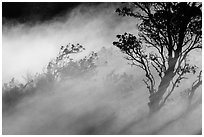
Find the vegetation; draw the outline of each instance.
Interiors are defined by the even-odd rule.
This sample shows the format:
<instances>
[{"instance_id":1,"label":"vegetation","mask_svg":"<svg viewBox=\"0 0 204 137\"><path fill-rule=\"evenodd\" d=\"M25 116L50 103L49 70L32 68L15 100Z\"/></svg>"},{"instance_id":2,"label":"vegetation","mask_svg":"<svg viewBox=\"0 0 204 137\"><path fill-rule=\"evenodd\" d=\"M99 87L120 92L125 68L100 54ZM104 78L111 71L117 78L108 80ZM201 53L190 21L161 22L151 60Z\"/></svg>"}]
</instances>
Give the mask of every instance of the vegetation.
<instances>
[{"instance_id":1,"label":"vegetation","mask_svg":"<svg viewBox=\"0 0 204 137\"><path fill-rule=\"evenodd\" d=\"M78 44L74 45L73 44L69 44L66 46L62 46L58 55L55 59L52 60L48 63L46 71L44 73L38 74L32 77L32 76L28 78L26 84L23 84L18 82L13 78L9 83L5 83L3 86L2 103L3 113L8 111L15 107L18 103L20 101L24 98L34 94L38 91L43 89L43 91L48 91L53 88L55 84L66 79L71 78L76 78L80 76L81 77L90 74L91 70L95 69L94 61L97 57L96 53L92 52L87 56L79 60L75 60L75 61L71 58L71 54L76 54L82 52L84 49L82 45Z\"/></svg>"},{"instance_id":2,"label":"vegetation","mask_svg":"<svg viewBox=\"0 0 204 137\"><path fill-rule=\"evenodd\" d=\"M191 134L197 133L201 134L201 122L200 124L202 99L199 92L195 93L197 89L202 83L202 70L193 64L189 55L194 55L193 51L200 52L202 46L201 7L201 3L124 3L124 8L115 10L119 15L132 17L138 19L138 27L139 33L134 35L126 32L121 35L117 35L118 40L112 43L124 53L125 57L131 65L142 70L140 71L129 68L121 58L121 51L103 48L97 53L93 52L79 59L78 55L86 49L81 44L69 44L65 46L61 46L57 57L49 61L45 69L42 73L26 76L26 84L20 83L13 78L10 82L4 84L2 88L3 92L2 98L3 116L3 134L157 134L172 133L170 134L183 133ZM178 86L181 90L170 99L169 98ZM168 104L164 111L159 111L168 101ZM144 90L147 90L149 94L149 102L147 107L148 96ZM144 71L144 75L139 73ZM192 85L188 84L192 81ZM148 114L148 106L150 110ZM181 124L186 126L180 126Z\"/></svg>"},{"instance_id":3,"label":"vegetation","mask_svg":"<svg viewBox=\"0 0 204 137\"><path fill-rule=\"evenodd\" d=\"M201 9L202 5L201 3L186 3L182 2L178 3L172 2L148 3L124 3L127 5L122 8L115 11L120 15L133 17L141 21L138 25L139 32L138 36L134 36L133 34L125 33L121 35L117 35L118 41L113 42L114 45L119 48L122 52L126 54L126 59L130 61L133 66L136 66L144 70L146 78L143 81L147 86L149 93L149 101L148 105L150 109L150 113L158 111L164 104L166 100L183 79L187 79L187 74L196 74L197 67L193 65L190 65L190 60L189 62L188 55L194 50L202 48L202 13ZM202 81L200 78L197 82L200 81L196 87L194 84L192 89L201 85ZM161 81L157 82L155 78L159 77ZM201 77L201 70L198 76ZM156 70L156 74L154 73Z\"/></svg>"}]
</instances>

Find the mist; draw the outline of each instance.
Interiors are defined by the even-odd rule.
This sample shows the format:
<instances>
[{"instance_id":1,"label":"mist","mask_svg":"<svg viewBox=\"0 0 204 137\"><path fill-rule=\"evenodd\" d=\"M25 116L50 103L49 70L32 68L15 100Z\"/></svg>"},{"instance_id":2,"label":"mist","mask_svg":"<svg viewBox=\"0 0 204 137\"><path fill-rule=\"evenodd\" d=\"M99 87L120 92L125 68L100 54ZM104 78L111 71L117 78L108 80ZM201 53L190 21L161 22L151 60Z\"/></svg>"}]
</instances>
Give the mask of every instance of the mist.
<instances>
[{"instance_id":1,"label":"mist","mask_svg":"<svg viewBox=\"0 0 204 137\"><path fill-rule=\"evenodd\" d=\"M83 45L86 49L84 54L89 52L98 50L102 47L112 47L112 42L115 38L115 35L121 33L125 31L136 33L135 25L135 20L126 18L122 18L115 14L115 8L120 4L111 4L105 3L97 6L97 9L94 4L89 6L85 4L80 5L76 8L62 17L55 17L55 19L46 22L40 23L35 24L31 26L25 23L23 24L8 25L10 24L3 25L3 39L2 37L3 45L3 79L6 82L13 77L20 79L25 75L25 72L30 73L34 73L42 71L43 67L54 57L56 56L59 50L60 46L64 45L68 43L79 43Z\"/></svg>"},{"instance_id":2,"label":"mist","mask_svg":"<svg viewBox=\"0 0 204 137\"><path fill-rule=\"evenodd\" d=\"M186 91L191 85L195 78L185 80L175 91L161 111L150 117L148 115L148 92L146 86L142 81L145 74L139 68L129 65L123 54L116 47L111 44L116 40L116 35L126 32L134 34L137 34L136 24L138 21L132 18L119 16L115 13L115 9L120 7L120 3L102 3L100 4L80 4L71 10L67 11L63 16L58 16L50 20L33 24L16 22L3 25L2 42L2 49L3 83L9 82L13 77L19 82L25 82L27 74L33 76L37 73L43 73L50 60L54 59L57 55L61 46L71 43L79 43L85 47L85 51L78 54L72 58L77 60L89 55L93 51L97 53L98 58L94 60L95 68L82 75L76 70L71 70L67 75L73 75L61 81L56 81L50 84L44 83L43 75L35 79L34 82L42 85L35 89L35 93L22 98L8 111L3 112L2 119L2 128L3 134L16 135L26 134L27 135L51 135L76 134L80 135L101 134L107 134L111 135L120 134L201 134L202 124L202 104L201 87L198 88L193 98L193 107L188 110ZM201 67L201 52L194 52L191 58L192 62Z\"/></svg>"}]
</instances>

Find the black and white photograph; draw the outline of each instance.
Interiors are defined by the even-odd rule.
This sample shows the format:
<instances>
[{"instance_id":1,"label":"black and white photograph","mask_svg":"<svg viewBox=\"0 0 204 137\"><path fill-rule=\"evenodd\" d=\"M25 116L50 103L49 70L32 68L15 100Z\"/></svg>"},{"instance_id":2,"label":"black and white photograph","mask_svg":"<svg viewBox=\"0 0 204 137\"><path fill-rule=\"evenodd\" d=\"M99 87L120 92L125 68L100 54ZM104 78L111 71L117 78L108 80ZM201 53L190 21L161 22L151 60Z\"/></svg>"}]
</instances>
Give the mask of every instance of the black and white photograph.
<instances>
[{"instance_id":1,"label":"black and white photograph","mask_svg":"<svg viewBox=\"0 0 204 137\"><path fill-rule=\"evenodd\" d=\"M2 135L202 135L202 2L181 1L167 1L161 2L145 1L125 2L120 1L100 2L80 2L59 1L31 2L27 1L21 2L12 2L3 0L2 9Z\"/></svg>"}]
</instances>

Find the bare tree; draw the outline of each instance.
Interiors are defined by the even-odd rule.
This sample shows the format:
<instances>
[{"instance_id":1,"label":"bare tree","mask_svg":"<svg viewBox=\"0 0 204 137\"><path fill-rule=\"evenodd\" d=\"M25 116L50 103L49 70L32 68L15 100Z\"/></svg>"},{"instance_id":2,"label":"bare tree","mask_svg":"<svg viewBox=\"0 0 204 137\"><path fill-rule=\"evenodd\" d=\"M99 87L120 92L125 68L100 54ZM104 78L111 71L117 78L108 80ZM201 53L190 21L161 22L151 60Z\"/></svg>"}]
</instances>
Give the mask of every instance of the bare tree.
<instances>
[{"instance_id":1,"label":"bare tree","mask_svg":"<svg viewBox=\"0 0 204 137\"><path fill-rule=\"evenodd\" d=\"M146 73L146 78L143 80L147 86L150 94L149 99L149 104L150 112L154 112L159 110L163 105L166 100L182 80L186 78L186 74L192 73L195 74L197 67L189 64L188 55L194 50L202 48L202 13L201 9L202 5L201 3L183 3L185 2L177 3L173 2L149 3L136 3L129 3L123 8L115 10L121 15L133 17L139 19L138 29L139 31L138 36L134 36L133 34L125 33L122 35L117 35L118 41L113 42L114 45L118 47L121 51L127 55L126 58L127 60L131 61L131 64L140 68ZM158 84L155 80L156 75L152 71L155 70L160 78L160 82ZM163 96L169 91L166 97Z\"/></svg>"}]
</instances>

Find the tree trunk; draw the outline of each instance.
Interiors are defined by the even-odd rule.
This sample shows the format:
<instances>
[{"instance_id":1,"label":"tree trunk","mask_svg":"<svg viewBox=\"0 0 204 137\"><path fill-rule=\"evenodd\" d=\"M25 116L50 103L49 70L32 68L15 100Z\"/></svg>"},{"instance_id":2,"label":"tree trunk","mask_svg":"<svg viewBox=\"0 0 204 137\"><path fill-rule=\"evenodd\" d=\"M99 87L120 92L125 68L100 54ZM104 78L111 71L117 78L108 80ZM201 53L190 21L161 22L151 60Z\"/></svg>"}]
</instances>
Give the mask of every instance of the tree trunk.
<instances>
[{"instance_id":1,"label":"tree trunk","mask_svg":"<svg viewBox=\"0 0 204 137\"><path fill-rule=\"evenodd\" d=\"M169 64L170 66L165 73L164 77L161 80L160 84L159 84L157 92L154 92L154 93L150 95L149 100L148 107L149 105L150 113L153 113L157 111L161 108L160 104L163 97L163 96L167 90L170 84L170 83L174 77L175 76L174 69L176 62L177 61L173 59L169 61Z\"/></svg>"},{"instance_id":2,"label":"tree trunk","mask_svg":"<svg viewBox=\"0 0 204 137\"><path fill-rule=\"evenodd\" d=\"M189 101L189 107L192 101L193 96L196 90L202 83L202 81L198 81L194 86L193 85L190 91L189 90L190 94L189 92L189 99L188 97Z\"/></svg>"}]
</instances>

